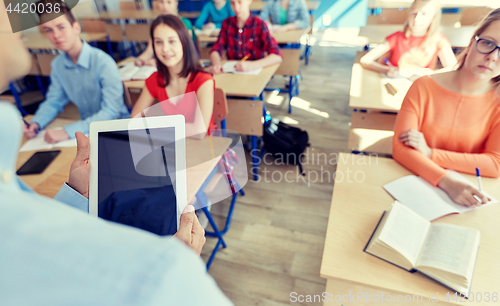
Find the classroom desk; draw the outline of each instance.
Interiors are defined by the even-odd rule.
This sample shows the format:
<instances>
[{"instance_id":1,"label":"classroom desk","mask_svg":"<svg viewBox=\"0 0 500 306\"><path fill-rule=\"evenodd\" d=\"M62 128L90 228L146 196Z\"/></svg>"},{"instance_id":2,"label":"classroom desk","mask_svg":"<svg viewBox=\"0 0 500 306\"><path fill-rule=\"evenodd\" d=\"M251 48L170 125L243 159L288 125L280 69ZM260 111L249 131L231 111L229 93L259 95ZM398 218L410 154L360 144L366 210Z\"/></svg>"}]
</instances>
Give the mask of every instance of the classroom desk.
<instances>
[{"instance_id":1,"label":"classroom desk","mask_svg":"<svg viewBox=\"0 0 500 306\"><path fill-rule=\"evenodd\" d=\"M37 50L55 50L56 48L50 41L50 40L39 33L22 33L22 40L24 44L28 49ZM101 40L107 37L107 33L88 33L82 32L80 35L81 39L87 42L91 42Z\"/></svg>"},{"instance_id":2,"label":"classroom desk","mask_svg":"<svg viewBox=\"0 0 500 306\"><path fill-rule=\"evenodd\" d=\"M363 68L358 64L354 64L352 70L349 105L354 111L351 116L351 122L347 149L352 152L371 152L388 155L392 155L392 147L393 127L396 119L396 115L400 108L404 98L412 82L407 79L400 78L390 79L384 78L378 73ZM389 94L385 86L386 82L392 84L398 91L394 96Z\"/></svg>"},{"instance_id":3,"label":"classroom desk","mask_svg":"<svg viewBox=\"0 0 500 306\"><path fill-rule=\"evenodd\" d=\"M379 73L362 68L360 64L358 63L353 65L351 78L350 91L349 107L353 109L383 112L389 112L398 113L406 93L412 84L410 80L403 78L397 78L389 79L384 77ZM387 90L385 86L386 83L390 83L397 89L397 93L395 95L391 95Z\"/></svg>"},{"instance_id":4,"label":"classroom desk","mask_svg":"<svg viewBox=\"0 0 500 306\"><path fill-rule=\"evenodd\" d=\"M384 42L386 37L395 32L404 30L402 25L368 25L360 28L359 37L366 37L366 45L374 43L380 43ZM446 26L442 26L441 29L442 33L447 37L453 47L457 47L462 48L468 46L472 37L476 27L472 26L464 26L457 28L453 26L448 25Z\"/></svg>"},{"instance_id":5,"label":"classroom desk","mask_svg":"<svg viewBox=\"0 0 500 306\"><path fill-rule=\"evenodd\" d=\"M280 44L281 50L283 54L283 60L275 74L280 75L289 76L289 86L288 90L289 96L289 113L291 113L291 99L295 96L298 91L298 83L295 77L299 74L300 58L301 38L310 32L310 27L303 29L299 29L278 33L273 35L278 44ZM217 41L217 36L220 30L215 30L209 33L198 31L197 36L199 50L201 50L201 43L213 43Z\"/></svg>"},{"instance_id":6,"label":"classroom desk","mask_svg":"<svg viewBox=\"0 0 500 306\"><path fill-rule=\"evenodd\" d=\"M441 6L444 8L455 8L478 7L498 7L498 2L495 0L441 0ZM414 0L368 0L368 8L371 9L381 8L384 9L390 9L409 8Z\"/></svg>"},{"instance_id":7,"label":"classroom desk","mask_svg":"<svg viewBox=\"0 0 500 306\"><path fill-rule=\"evenodd\" d=\"M407 303L411 305L436 305L428 302L429 293L434 296L438 293L440 305L498 305L498 301L477 303L453 301L447 302L442 299L449 293L451 298L455 293L450 291L440 284L418 273L413 274L366 253L363 250L381 217L384 210L388 209L394 200L381 186L411 173L392 159L341 153L338 158L337 173L333 194L320 273L322 277L327 279L326 291L335 295L354 295L358 292L375 296L392 294L393 303L376 303L376 305L408 305L404 303L395 303L397 295L423 295L423 303ZM471 291L476 293L495 292L500 295L498 276L500 272L500 248L498 242L500 205L496 204L459 215L444 216L435 222L455 224L480 230L481 234L480 248L475 268ZM500 179L482 178L483 188L496 198L500 198ZM371 305L375 303L351 303L347 300L342 303L346 306L355 305ZM464 175L473 182L477 182L475 176ZM341 303L325 303L323 305L340 305Z\"/></svg>"},{"instance_id":8,"label":"classroom desk","mask_svg":"<svg viewBox=\"0 0 500 306\"><path fill-rule=\"evenodd\" d=\"M296 44L300 43L301 38L305 35L310 31L310 27L303 29L298 29L279 33L271 35L274 37L278 44ZM206 32L198 31L200 30L195 31L198 41L204 43L213 43L217 41L220 30L221 29L217 29L210 32L211 33Z\"/></svg>"},{"instance_id":9,"label":"classroom desk","mask_svg":"<svg viewBox=\"0 0 500 306\"><path fill-rule=\"evenodd\" d=\"M186 156L187 197L188 203L193 200L200 188L216 166L219 160L231 143L231 138L212 137L215 158L211 159L206 158L211 155L209 137L199 140L186 139ZM70 147L68 148L57 148L53 150L61 150L61 152L42 174L36 175L25 175L21 177L26 183L38 193L53 198L64 182L68 180L70 167L76 155L76 147ZM33 155L33 151L19 153L16 165L16 170L22 165ZM52 128L60 127L75 121L71 120L57 118L47 127ZM32 117L28 116L24 117L29 121ZM23 139L23 144L26 140L27 139Z\"/></svg>"}]
</instances>

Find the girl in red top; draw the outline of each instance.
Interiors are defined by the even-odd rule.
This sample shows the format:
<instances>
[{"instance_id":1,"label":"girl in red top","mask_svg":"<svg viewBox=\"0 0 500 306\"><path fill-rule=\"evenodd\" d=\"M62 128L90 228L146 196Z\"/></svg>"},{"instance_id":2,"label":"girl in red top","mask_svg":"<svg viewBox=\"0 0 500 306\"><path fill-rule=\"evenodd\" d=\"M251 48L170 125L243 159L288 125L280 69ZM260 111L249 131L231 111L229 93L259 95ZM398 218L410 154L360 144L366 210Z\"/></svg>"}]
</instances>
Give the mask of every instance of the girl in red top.
<instances>
[{"instance_id":1,"label":"girl in red top","mask_svg":"<svg viewBox=\"0 0 500 306\"><path fill-rule=\"evenodd\" d=\"M479 167L484 177L500 177L500 46L500 9L496 9L485 18L474 33L469 45L459 57L459 65L457 70L422 77L416 81L408 91L396 120L393 142L393 157L401 164L433 185L441 188L457 203L469 206L481 204L474 196L480 199L483 204L488 199L476 188L457 180L443 169L451 169L470 174L475 174L475 168Z\"/></svg>"},{"instance_id":2,"label":"girl in red top","mask_svg":"<svg viewBox=\"0 0 500 306\"><path fill-rule=\"evenodd\" d=\"M198 56L186 27L178 17L173 15L161 15L152 23L150 32L153 43L154 56L157 63L158 72L153 73L145 82L145 87L132 110L132 117L138 116L165 115L175 115L180 114L186 116L186 136L204 133L215 127L212 115L213 111L215 83L211 74L204 72L199 62ZM160 101L159 108L151 107L156 100Z\"/></svg>"},{"instance_id":3,"label":"girl in red top","mask_svg":"<svg viewBox=\"0 0 500 306\"><path fill-rule=\"evenodd\" d=\"M384 73L393 78L399 74L399 68L425 68L436 69L437 61L438 56L444 68L451 67L456 64L456 59L448 40L438 29L441 19L441 8L439 0L415 0L410 8L408 19L403 31L399 31L387 37L385 42L370 51L359 60L362 67L378 72Z\"/></svg>"}]
</instances>

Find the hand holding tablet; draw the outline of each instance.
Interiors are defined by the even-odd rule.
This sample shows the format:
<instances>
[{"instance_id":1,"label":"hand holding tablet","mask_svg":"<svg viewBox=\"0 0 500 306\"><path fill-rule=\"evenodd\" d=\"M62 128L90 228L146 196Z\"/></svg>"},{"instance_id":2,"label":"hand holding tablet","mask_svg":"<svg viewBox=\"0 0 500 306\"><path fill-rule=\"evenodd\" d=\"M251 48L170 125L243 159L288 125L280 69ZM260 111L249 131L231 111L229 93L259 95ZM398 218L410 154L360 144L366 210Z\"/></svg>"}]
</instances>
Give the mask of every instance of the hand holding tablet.
<instances>
[{"instance_id":1,"label":"hand holding tablet","mask_svg":"<svg viewBox=\"0 0 500 306\"><path fill-rule=\"evenodd\" d=\"M185 131L184 116L176 115L93 122L90 126L90 163L89 214L111 221L140 228L161 235L172 235L176 233L179 227L181 213L187 205Z\"/></svg>"}]
</instances>

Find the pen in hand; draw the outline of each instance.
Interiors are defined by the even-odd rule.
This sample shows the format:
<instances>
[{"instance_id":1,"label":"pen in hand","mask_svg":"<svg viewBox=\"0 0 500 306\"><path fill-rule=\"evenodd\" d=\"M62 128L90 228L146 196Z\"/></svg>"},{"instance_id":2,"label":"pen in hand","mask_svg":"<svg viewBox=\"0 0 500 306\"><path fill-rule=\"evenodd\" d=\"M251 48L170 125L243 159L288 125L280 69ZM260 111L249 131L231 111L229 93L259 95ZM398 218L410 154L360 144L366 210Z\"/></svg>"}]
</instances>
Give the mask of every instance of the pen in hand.
<instances>
[{"instance_id":1,"label":"pen in hand","mask_svg":"<svg viewBox=\"0 0 500 306\"><path fill-rule=\"evenodd\" d=\"M476 168L476 175L478 183L478 190L481 191L482 191L481 177L479 168Z\"/></svg>"},{"instance_id":2,"label":"pen in hand","mask_svg":"<svg viewBox=\"0 0 500 306\"><path fill-rule=\"evenodd\" d=\"M29 130L30 127L30 123L28 123L23 117L22 119L24 123ZM38 128L35 128L34 132L36 133L34 134L38 134L39 132Z\"/></svg>"}]
</instances>

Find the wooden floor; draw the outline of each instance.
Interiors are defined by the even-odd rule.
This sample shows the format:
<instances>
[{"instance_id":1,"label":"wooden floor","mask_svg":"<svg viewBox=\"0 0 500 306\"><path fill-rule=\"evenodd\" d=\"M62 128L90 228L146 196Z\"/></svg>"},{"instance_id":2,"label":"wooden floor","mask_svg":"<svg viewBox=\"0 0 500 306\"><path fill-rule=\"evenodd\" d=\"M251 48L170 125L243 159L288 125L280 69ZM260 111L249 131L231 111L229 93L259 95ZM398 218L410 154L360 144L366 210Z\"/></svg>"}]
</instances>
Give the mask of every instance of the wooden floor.
<instances>
[{"instance_id":1,"label":"wooden floor","mask_svg":"<svg viewBox=\"0 0 500 306\"><path fill-rule=\"evenodd\" d=\"M287 95L274 96L269 94L267 107L273 117L292 122L309 133L311 146L307 151L306 177L300 177L296 166L270 165L260 165L260 182L254 182L250 180L244 188L246 195L238 198L234 212L231 228L225 236L228 247L219 251L209 271L225 294L237 305L289 305L291 291L300 294L322 294L325 289L325 281L319 275L324 242L333 187L333 177L336 166L335 156L340 152L346 152L350 115L348 104L351 69L358 48L348 47L322 47L317 45L322 41L322 32L315 34L317 40L308 66L301 64L302 79L299 96L293 100L293 114L287 114ZM212 206L212 214L218 224L222 227L230 202L226 200ZM206 262L217 241L209 237L201 255ZM284 79L275 77L274 84L283 87ZM292 176L290 171L286 182L283 176L289 170L294 171ZM280 98L285 97L281 104L275 105ZM307 305L323 305L320 303L307 303Z\"/></svg>"}]
</instances>

